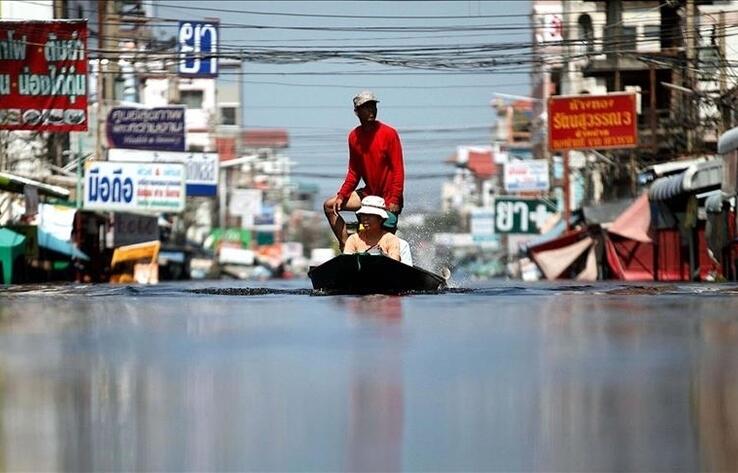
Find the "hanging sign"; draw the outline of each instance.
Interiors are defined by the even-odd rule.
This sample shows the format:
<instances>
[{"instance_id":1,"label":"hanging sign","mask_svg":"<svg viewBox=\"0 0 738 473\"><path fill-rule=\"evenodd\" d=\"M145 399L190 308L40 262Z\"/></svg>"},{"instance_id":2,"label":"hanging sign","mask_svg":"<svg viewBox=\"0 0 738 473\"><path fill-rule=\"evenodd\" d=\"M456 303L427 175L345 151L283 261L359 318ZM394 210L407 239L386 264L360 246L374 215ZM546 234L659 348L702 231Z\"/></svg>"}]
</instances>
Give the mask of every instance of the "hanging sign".
<instances>
[{"instance_id":1,"label":"hanging sign","mask_svg":"<svg viewBox=\"0 0 738 473\"><path fill-rule=\"evenodd\" d=\"M0 21L0 129L11 130L28 130L54 132L87 131L87 37L88 33L86 20L55 20L51 21Z\"/></svg>"},{"instance_id":2,"label":"hanging sign","mask_svg":"<svg viewBox=\"0 0 738 473\"><path fill-rule=\"evenodd\" d=\"M504 196L495 198L494 208L495 220L495 233L518 234L540 234L542 226L556 211L556 207L552 202L539 199L528 199L513 197Z\"/></svg>"},{"instance_id":3,"label":"hanging sign","mask_svg":"<svg viewBox=\"0 0 738 473\"><path fill-rule=\"evenodd\" d=\"M185 108L180 106L173 107L145 108L123 107L113 107L108 114L106 127L110 148L116 148L168 151L185 151Z\"/></svg>"}]
</instances>

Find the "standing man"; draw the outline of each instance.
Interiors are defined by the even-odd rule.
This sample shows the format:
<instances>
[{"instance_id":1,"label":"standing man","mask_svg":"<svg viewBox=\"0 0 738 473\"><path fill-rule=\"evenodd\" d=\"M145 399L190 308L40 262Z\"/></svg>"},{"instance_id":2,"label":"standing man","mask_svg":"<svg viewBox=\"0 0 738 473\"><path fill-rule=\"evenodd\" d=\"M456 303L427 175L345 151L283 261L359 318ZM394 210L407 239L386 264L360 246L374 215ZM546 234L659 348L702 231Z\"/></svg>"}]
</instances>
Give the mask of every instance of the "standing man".
<instances>
[{"instance_id":1,"label":"standing man","mask_svg":"<svg viewBox=\"0 0 738 473\"><path fill-rule=\"evenodd\" d=\"M399 136L395 129L377 120L377 98L372 91L362 91L353 98L354 111L361 124L353 129L348 135L349 158L348 171L344 182L335 196L324 201L324 211L342 250L348 236L345 223L338 211L342 210L355 211L361 207L361 201L365 196L374 195L384 198L389 216L384 223L384 228L393 233L397 227L398 216L403 207L404 171L402 148ZM364 181L364 187L357 189L360 180Z\"/></svg>"}]
</instances>

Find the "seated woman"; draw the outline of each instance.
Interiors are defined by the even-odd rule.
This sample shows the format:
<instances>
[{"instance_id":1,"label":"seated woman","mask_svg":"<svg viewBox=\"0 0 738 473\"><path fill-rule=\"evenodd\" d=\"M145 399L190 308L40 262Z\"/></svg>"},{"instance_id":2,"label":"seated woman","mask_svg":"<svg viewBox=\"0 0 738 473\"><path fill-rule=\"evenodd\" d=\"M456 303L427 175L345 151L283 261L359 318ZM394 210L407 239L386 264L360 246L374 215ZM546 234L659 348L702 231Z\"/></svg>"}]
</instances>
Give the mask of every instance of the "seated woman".
<instances>
[{"instance_id":1,"label":"seated woman","mask_svg":"<svg viewBox=\"0 0 738 473\"><path fill-rule=\"evenodd\" d=\"M358 232L349 236L345 243L344 254L362 253L363 252L383 254L400 261L400 243L398 237L384 229L382 225L387 216L384 198L376 196L365 196L361 202L362 206L356 213L360 223Z\"/></svg>"}]
</instances>

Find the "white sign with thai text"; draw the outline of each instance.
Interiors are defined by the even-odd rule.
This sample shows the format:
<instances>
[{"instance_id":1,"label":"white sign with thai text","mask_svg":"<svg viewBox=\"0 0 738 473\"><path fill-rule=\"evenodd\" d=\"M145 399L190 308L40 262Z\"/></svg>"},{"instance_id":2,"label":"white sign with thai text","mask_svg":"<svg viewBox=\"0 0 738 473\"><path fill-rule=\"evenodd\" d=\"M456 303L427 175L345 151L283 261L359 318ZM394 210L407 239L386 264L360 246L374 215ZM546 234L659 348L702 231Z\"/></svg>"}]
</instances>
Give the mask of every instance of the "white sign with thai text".
<instances>
[{"instance_id":1,"label":"white sign with thai text","mask_svg":"<svg viewBox=\"0 0 738 473\"><path fill-rule=\"evenodd\" d=\"M510 161L504 164L504 187L507 192L528 192L545 191L549 190L549 175L548 162L545 160L526 160L524 161Z\"/></svg>"},{"instance_id":2,"label":"white sign with thai text","mask_svg":"<svg viewBox=\"0 0 738 473\"><path fill-rule=\"evenodd\" d=\"M84 185L84 208L93 210L124 211L128 210L162 212L181 212L185 206L185 166L179 163L156 163L104 162L86 162Z\"/></svg>"}]
</instances>

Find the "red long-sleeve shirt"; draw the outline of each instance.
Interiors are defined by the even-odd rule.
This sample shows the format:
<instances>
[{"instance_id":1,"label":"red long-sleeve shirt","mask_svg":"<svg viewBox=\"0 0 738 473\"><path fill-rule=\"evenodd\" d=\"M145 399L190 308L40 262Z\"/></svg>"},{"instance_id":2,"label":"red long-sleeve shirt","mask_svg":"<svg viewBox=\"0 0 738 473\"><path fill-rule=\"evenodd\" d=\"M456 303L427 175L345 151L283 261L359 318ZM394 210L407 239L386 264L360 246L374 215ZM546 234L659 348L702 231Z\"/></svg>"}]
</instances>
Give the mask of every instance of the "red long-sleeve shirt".
<instances>
[{"instance_id":1,"label":"red long-sleeve shirt","mask_svg":"<svg viewBox=\"0 0 738 473\"><path fill-rule=\"evenodd\" d=\"M383 197L387 205L396 204L402 207L403 203L404 179L404 169L402 148L399 136L395 129L377 120L372 127L366 128L359 126L352 130L348 135L349 158L348 172L345 180L338 193L345 201L357 187L360 179L364 181L367 195L377 195Z\"/></svg>"}]
</instances>

